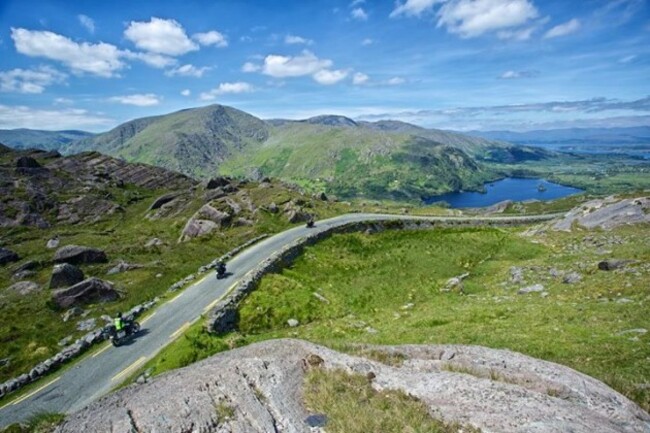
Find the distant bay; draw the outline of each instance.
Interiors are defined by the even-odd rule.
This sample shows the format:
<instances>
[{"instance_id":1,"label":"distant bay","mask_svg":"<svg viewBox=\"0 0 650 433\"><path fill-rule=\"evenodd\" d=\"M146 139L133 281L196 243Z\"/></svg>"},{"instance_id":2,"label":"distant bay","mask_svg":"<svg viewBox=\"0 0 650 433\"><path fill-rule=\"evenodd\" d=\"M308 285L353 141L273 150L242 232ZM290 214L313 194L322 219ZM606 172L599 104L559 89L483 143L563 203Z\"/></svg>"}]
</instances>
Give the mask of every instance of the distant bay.
<instances>
[{"instance_id":1,"label":"distant bay","mask_svg":"<svg viewBox=\"0 0 650 433\"><path fill-rule=\"evenodd\" d=\"M552 200L583 192L581 189L566 186L558 184L541 179L519 178L506 178L501 180L485 184L485 192L456 192L430 197L423 201L427 204L432 204L444 202L448 204L451 208L469 208L490 206L505 200L519 201L534 200Z\"/></svg>"}]
</instances>

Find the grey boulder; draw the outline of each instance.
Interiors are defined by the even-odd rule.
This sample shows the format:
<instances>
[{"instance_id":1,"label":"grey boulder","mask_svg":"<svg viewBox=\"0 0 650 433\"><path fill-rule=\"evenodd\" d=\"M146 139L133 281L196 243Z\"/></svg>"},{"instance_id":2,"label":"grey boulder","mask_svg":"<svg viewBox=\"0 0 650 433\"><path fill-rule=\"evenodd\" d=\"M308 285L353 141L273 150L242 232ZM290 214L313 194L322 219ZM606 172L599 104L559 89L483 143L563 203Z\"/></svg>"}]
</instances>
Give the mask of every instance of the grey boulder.
<instances>
[{"instance_id":1,"label":"grey boulder","mask_svg":"<svg viewBox=\"0 0 650 433\"><path fill-rule=\"evenodd\" d=\"M119 294L114 288L112 283L96 278L89 278L68 288L55 290L52 294L52 301L61 308L68 308L75 305L80 305L97 302L107 302L119 299Z\"/></svg>"},{"instance_id":2,"label":"grey boulder","mask_svg":"<svg viewBox=\"0 0 650 433\"><path fill-rule=\"evenodd\" d=\"M52 274L50 279L49 286L50 289L55 289L63 287L68 287L78 283L84 280L84 274L82 270L75 266L68 263L62 263L54 266Z\"/></svg>"},{"instance_id":3,"label":"grey boulder","mask_svg":"<svg viewBox=\"0 0 650 433\"><path fill-rule=\"evenodd\" d=\"M57 250L54 256L54 262L59 263L81 264L94 263L104 263L108 261L105 252L99 249L89 247L72 245L67 245Z\"/></svg>"},{"instance_id":4,"label":"grey boulder","mask_svg":"<svg viewBox=\"0 0 650 433\"><path fill-rule=\"evenodd\" d=\"M0 265L4 265L13 262L20 260L20 258L18 254L8 249L0 247Z\"/></svg>"}]
</instances>

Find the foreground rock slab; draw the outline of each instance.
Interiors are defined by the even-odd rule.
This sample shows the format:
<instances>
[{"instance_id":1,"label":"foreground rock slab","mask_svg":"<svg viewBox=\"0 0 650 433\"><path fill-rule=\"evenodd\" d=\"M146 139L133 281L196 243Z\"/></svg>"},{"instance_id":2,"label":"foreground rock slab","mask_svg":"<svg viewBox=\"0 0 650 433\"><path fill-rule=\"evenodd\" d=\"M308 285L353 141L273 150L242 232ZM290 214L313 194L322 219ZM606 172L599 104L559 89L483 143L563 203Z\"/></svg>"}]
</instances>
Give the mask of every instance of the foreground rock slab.
<instances>
[{"instance_id":1,"label":"foreground rock slab","mask_svg":"<svg viewBox=\"0 0 650 433\"><path fill-rule=\"evenodd\" d=\"M81 264L88 263L106 263L108 260L104 251L98 249L82 246L68 245L57 250L53 258L54 262L59 263Z\"/></svg>"},{"instance_id":2,"label":"foreground rock slab","mask_svg":"<svg viewBox=\"0 0 650 433\"><path fill-rule=\"evenodd\" d=\"M573 209L569 212L560 220L553 225L554 230L562 230L569 231L574 224L590 229L596 228L609 229L623 225L650 222L650 197L642 197L627 199L618 199L614 197L609 197L604 199L598 199L587 202Z\"/></svg>"},{"instance_id":3,"label":"foreground rock slab","mask_svg":"<svg viewBox=\"0 0 650 433\"><path fill-rule=\"evenodd\" d=\"M650 416L632 402L600 382L566 367L505 350L456 345L372 347L372 351L396 355L405 360L398 366L385 365L363 356L352 356L299 340L280 339L263 342L220 354L188 367L170 372L142 385L133 385L105 397L69 417L55 431L59 433L87 431L100 432L134 431L167 432L313 432L307 421L312 414L302 405L301 392L305 371L310 368L339 369L372 377L372 386L378 390L401 390L423 401L433 416L481 428L484 432L606 433L623 432L650 433ZM220 416L218 407L227 407L232 416Z\"/></svg>"},{"instance_id":4,"label":"foreground rock slab","mask_svg":"<svg viewBox=\"0 0 650 433\"><path fill-rule=\"evenodd\" d=\"M52 296L52 300L59 308L68 308L74 305L84 305L89 303L114 301L118 299L119 295L110 282L95 278L89 278L70 287L53 291Z\"/></svg>"}]
</instances>

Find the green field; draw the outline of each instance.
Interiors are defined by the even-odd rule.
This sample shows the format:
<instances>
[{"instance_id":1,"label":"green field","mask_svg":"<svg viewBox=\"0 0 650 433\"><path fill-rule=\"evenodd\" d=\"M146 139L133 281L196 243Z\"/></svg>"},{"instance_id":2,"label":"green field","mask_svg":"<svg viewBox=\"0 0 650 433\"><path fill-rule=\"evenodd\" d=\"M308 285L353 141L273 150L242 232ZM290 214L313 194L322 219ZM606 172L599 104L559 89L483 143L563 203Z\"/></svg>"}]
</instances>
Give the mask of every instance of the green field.
<instances>
[{"instance_id":1,"label":"green field","mask_svg":"<svg viewBox=\"0 0 650 433\"><path fill-rule=\"evenodd\" d=\"M648 280L650 253L649 226L636 226L605 232L550 233L529 237L520 235L523 229L446 229L412 232L387 232L371 235L357 234L337 235L307 250L290 269L264 277L258 289L245 300L240 310L239 330L220 337L209 336L197 325L148 364L154 374L182 366L222 350L272 338L287 337L302 338L342 350L354 351L354 344L454 343L506 348L569 366L604 381L644 407L650 410L650 394L646 388L650 378L649 334L630 330L650 328ZM606 244L611 256L639 260L625 271L600 272L596 265L603 257L593 245ZM463 293L443 290L447 279L467 272L471 274L465 281ZM576 284L564 284L561 277L551 276L556 271L578 271L583 279ZM519 296L516 291L526 284L543 283L546 295L535 293ZM517 284L510 281L511 266L522 267L525 281ZM293 318L301 322L298 327L290 328L286 321Z\"/></svg>"}]
</instances>

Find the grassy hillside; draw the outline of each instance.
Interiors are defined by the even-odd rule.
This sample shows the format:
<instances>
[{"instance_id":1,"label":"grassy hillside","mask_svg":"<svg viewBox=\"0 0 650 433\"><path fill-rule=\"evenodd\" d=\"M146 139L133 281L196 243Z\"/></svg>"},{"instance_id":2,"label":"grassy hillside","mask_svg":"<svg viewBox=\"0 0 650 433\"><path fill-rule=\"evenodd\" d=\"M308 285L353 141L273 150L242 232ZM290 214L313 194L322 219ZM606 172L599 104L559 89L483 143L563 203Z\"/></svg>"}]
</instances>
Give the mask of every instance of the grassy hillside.
<instances>
[{"instance_id":1,"label":"grassy hillside","mask_svg":"<svg viewBox=\"0 0 650 433\"><path fill-rule=\"evenodd\" d=\"M95 135L89 132L72 130L64 131L49 131L26 129L14 129L12 130L0 130L0 142L10 147L17 149L31 149L54 150L58 150L73 142Z\"/></svg>"},{"instance_id":2,"label":"grassy hillside","mask_svg":"<svg viewBox=\"0 0 650 433\"><path fill-rule=\"evenodd\" d=\"M386 132L364 127L343 127L307 122L289 122L272 129L269 139L260 147L252 148L224 162L219 169L221 173L242 176L270 176L296 183L309 190L323 190L344 197L364 196L374 198L385 198L418 200L423 196L461 189L476 188L492 176L472 158L457 148L405 133Z\"/></svg>"},{"instance_id":3,"label":"grassy hillside","mask_svg":"<svg viewBox=\"0 0 650 433\"><path fill-rule=\"evenodd\" d=\"M342 116L323 115L301 121L273 120L266 122L234 108L212 105L206 107L184 110L167 115L133 120L103 134L73 143L64 150L69 153L85 150L96 150L131 161L143 162L178 171L196 178L219 174L259 177L272 176L301 185L309 191L323 191L346 197L360 196L406 200L418 200L422 197L455 190L478 188L484 181L495 178L495 174L481 165L480 161L514 162L545 157L546 153L517 147L507 144L445 131L431 130L400 122L358 122Z\"/></svg>"},{"instance_id":4,"label":"grassy hillside","mask_svg":"<svg viewBox=\"0 0 650 433\"><path fill-rule=\"evenodd\" d=\"M166 115L139 119L123 124L104 134L75 143L65 149L68 154L83 150L96 150L134 162L142 162L177 171L198 178L213 175L224 160L250 146L258 144L267 138L267 124L253 116L233 108L215 105L185 110Z\"/></svg>"},{"instance_id":5,"label":"grassy hillside","mask_svg":"<svg viewBox=\"0 0 650 433\"><path fill-rule=\"evenodd\" d=\"M291 267L264 277L258 289L248 296L239 309L239 330L219 337L207 335L199 324L146 365L156 373L186 365L216 352L268 339L289 337L305 339L355 353L355 344L473 344L508 349L569 366L603 381L639 404L646 410L650 409L650 393L646 385L650 379L648 319L648 282L650 250L647 224L620 228L607 232L545 232L523 235L525 228L507 229L467 228L423 231L336 235L306 250ZM596 263L608 256L635 260L629 268L617 271L600 271ZM462 291L446 289L447 279L469 272ZM519 289L534 284L543 284L545 293L518 294ZM581 279L568 285L562 278L572 272L578 273ZM299 327L289 327L288 319L298 319ZM599 250L603 245L612 252L604 257ZM521 274L520 280L514 280L513 266Z\"/></svg>"}]
</instances>

